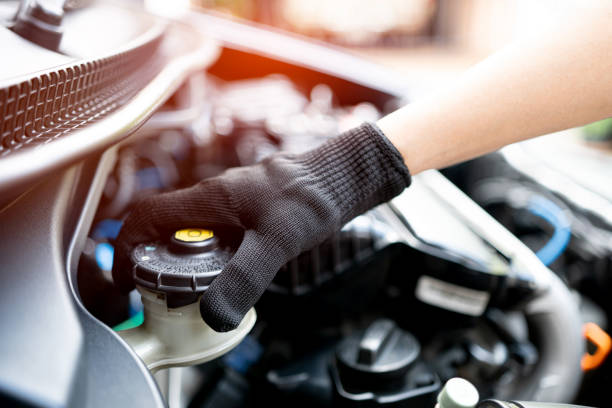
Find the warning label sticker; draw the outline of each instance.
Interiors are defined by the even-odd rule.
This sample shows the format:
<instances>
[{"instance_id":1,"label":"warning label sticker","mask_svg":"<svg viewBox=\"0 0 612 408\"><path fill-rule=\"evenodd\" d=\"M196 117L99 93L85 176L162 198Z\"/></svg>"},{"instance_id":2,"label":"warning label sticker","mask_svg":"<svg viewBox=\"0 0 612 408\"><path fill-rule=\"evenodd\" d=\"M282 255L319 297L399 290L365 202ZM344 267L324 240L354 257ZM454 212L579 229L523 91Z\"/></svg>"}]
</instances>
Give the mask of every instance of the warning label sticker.
<instances>
[{"instance_id":1,"label":"warning label sticker","mask_svg":"<svg viewBox=\"0 0 612 408\"><path fill-rule=\"evenodd\" d=\"M474 316L482 315L485 310L490 298L489 292L480 291L453 284L428 276L423 275L417 283L415 296L421 301L425 303L445 309L464 314Z\"/></svg>"}]
</instances>

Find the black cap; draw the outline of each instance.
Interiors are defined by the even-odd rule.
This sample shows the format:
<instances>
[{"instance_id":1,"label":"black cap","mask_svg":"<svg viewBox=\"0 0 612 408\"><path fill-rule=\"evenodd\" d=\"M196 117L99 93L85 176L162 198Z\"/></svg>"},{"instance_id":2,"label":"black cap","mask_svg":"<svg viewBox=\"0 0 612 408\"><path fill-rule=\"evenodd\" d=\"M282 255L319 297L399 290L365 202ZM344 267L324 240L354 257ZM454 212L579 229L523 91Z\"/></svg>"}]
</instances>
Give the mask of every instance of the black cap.
<instances>
[{"instance_id":1,"label":"black cap","mask_svg":"<svg viewBox=\"0 0 612 408\"><path fill-rule=\"evenodd\" d=\"M395 323L387 319L377 319L367 329L348 338L341 343L336 352L336 361L340 377L343 383L359 388L364 385L368 388L375 388L380 385L385 388L402 379L420 354L420 346L417 340L413 335L398 328Z\"/></svg>"},{"instance_id":2,"label":"black cap","mask_svg":"<svg viewBox=\"0 0 612 408\"><path fill-rule=\"evenodd\" d=\"M133 277L135 284L155 291L165 293L168 307L175 308L195 302L232 257L233 253L231 249L221 247L218 239L211 231L199 229L184 229L174 233L170 239L170 243L156 242L138 245L131 253Z\"/></svg>"}]
</instances>

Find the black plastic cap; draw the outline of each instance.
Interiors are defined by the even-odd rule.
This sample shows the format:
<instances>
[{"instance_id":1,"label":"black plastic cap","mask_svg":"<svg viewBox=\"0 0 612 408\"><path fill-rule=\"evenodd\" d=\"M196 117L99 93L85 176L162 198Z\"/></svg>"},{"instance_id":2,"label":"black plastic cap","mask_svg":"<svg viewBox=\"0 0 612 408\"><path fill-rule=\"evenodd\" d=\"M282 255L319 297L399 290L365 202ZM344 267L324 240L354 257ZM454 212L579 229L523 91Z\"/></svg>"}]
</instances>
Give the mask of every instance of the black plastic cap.
<instances>
[{"instance_id":1,"label":"black plastic cap","mask_svg":"<svg viewBox=\"0 0 612 408\"><path fill-rule=\"evenodd\" d=\"M176 242L169 244L158 242L138 245L131 254L133 280L135 284L153 291L165 293L168 307L175 308L195 302L207 288L231 258L234 253L228 248L221 248L216 238L205 245L189 245L177 246Z\"/></svg>"},{"instance_id":2,"label":"black plastic cap","mask_svg":"<svg viewBox=\"0 0 612 408\"><path fill-rule=\"evenodd\" d=\"M420 353L420 346L417 340L413 335L398 328L390 319L377 319L367 329L344 340L339 346L336 352L336 361L339 373L343 383L353 385L358 388L362 386L388 386L402 379L418 357Z\"/></svg>"}]
</instances>

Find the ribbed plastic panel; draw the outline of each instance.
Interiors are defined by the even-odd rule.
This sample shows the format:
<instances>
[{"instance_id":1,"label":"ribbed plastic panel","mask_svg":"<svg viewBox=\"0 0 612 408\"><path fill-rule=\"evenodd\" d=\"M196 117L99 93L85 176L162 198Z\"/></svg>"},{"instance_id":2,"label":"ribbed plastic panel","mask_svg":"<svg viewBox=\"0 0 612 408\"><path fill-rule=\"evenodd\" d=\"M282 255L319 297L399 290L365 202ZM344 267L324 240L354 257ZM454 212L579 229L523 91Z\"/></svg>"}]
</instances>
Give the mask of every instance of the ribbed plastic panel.
<instances>
[{"instance_id":1,"label":"ribbed plastic panel","mask_svg":"<svg viewBox=\"0 0 612 408\"><path fill-rule=\"evenodd\" d=\"M0 157L6 156L25 147L48 143L61 136L100 119L120 107L146 85L162 66L156 54L162 39L161 35L145 42L134 48L109 57L82 62L71 66L66 66L0 89Z\"/></svg>"},{"instance_id":2,"label":"ribbed plastic panel","mask_svg":"<svg viewBox=\"0 0 612 408\"><path fill-rule=\"evenodd\" d=\"M372 255L378 250L390 244L381 225L368 215L363 215L346 225L341 231L320 244L291 260L281 268L269 287L270 291L287 295L304 295L316 289L335 277L344 273Z\"/></svg>"}]
</instances>

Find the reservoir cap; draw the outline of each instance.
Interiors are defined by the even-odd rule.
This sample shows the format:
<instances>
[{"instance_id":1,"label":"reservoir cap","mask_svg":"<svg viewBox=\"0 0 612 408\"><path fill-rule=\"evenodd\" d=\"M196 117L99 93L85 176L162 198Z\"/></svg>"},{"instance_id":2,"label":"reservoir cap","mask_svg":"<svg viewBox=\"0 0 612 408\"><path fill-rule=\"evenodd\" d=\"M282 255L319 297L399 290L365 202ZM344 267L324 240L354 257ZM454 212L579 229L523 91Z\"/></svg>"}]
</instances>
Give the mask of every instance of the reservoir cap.
<instances>
[{"instance_id":1,"label":"reservoir cap","mask_svg":"<svg viewBox=\"0 0 612 408\"><path fill-rule=\"evenodd\" d=\"M195 302L208 287L212 281L221 271L234 254L231 248L221 246L219 238L211 231L197 228L189 228L176 231L167 242L158 241L139 245L133 249L131 255L133 279L136 284L154 291L165 293L168 307L175 308Z\"/></svg>"},{"instance_id":2,"label":"reservoir cap","mask_svg":"<svg viewBox=\"0 0 612 408\"><path fill-rule=\"evenodd\" d=\"M172 236L170 242L171 250L178 253L183 253L198 254L218 248L219 240L211 230L196 228L188 228L176 231Z\"/></svg>"},{"instance_id":3,"label":"reservoir cap","mask_svg":"<svg viewBox=\"0 0 612 408\"><path fill-rule=\"evenodd\" d=\"M209 230L197 228L188 228L176 231L173 236L174 240L185 243L194 243L205 242L213 238L214 234L212 230Z\"/></svg>"}]
</instances>

